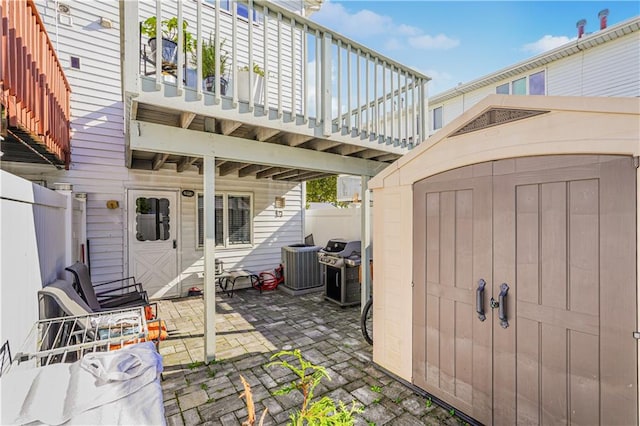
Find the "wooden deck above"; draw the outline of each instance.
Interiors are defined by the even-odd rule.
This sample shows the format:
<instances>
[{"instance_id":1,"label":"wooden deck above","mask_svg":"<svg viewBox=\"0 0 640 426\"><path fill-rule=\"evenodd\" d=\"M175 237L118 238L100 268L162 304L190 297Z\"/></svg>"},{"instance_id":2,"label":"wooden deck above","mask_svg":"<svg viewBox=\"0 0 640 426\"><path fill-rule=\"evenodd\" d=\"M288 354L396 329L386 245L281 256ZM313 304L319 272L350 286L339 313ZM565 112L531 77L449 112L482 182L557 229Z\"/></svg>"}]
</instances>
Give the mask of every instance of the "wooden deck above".
<instances>
[{"instance_id":1,"label":"wooden deck above","mask_svg":"<svg viewBox=\"0 0 640 426\"><path fill-rule=\"evenodd\" d=\"M419 144L427 135L427 77L334 32L270 2L258 0L233 2L230 10L225 10L221 1L184 3L156 2L146 3L124 2L121 14L125 40L140 40L139 50L133 43L124 43L123 86L126 107L125 118L129 167L154 170L166 163L176 163L177 172L202 164L202 155L214 154L219 174L290 180L305 180L336 173L349 173L348 162L354 161L353 173L369 174L383 168ZM164 28L162 23L175 18L176 30L174 46L186 46L169 61L162 57L162 51L150 49L148 29L140 32L149 17L155 18L155 33L159 35ZM282 160L266 155L264 160L238 150L206 151L207 140L225 141L238 146L247 141L246 151L275 149ZM210 85L203 84L207 73L204 59L208 42L218 53L214 69L219 70L223 61L224 74L212 76ZM131 127L151 123L160 140L133 145L132 138L140 142L139 133ZM301 162L283 160L310 154L322 163L341 162L345 167L301 167ZM184 144L170 145L161 139L170 133L185 138L202 140L191 152ZM192 49L184 44L184 39L195 40ZM259 69L260 73L248 72L250 68ZM248 16L253 16L252 25L248 25Z\"/></svg>"}]
</instances>

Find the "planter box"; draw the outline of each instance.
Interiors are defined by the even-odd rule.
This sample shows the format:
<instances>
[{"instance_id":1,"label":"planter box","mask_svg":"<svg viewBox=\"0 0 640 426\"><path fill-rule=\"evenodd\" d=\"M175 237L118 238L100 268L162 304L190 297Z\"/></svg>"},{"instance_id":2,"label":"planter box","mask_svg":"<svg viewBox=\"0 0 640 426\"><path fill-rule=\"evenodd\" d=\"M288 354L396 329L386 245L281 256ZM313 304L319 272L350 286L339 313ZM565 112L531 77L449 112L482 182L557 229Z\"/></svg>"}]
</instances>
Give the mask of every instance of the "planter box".
<instances>
[{"instance_id":1,"label":"planter box","mask_svg":"<svg viewBox=\"0 0 640 426\"><path fill-rule=\"evenodd\" d=\"M238 99L245 102L249 102L249 71L246 70L242 70L237 72L238 95ZM264 77L255 73L253 75L253 97L254 103L264 105Z\"/></svg>"}]
</instances>

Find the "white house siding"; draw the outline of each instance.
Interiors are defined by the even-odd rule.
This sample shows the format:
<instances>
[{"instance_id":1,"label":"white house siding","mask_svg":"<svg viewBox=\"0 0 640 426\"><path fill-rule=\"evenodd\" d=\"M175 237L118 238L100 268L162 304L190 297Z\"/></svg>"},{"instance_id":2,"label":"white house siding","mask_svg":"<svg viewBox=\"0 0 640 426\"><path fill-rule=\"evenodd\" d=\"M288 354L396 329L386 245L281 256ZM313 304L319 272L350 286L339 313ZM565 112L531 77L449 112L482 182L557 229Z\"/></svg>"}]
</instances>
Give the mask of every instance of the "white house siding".
<instances>
[{"instance_id":1,"label":"white house siding","mask_svg":"<svg viewBox=\"0 0 640 426\"><path fill-rule=\"evenodd\" d=\"M438 130L433 128L433 109L443 107L443 127L457 117L490 94L495 94L496 87L544 70L546 74L546 94L550 96L611 96L636 97L640 96L640 32L636 31L600 45L552 62L543 67L529 69L525 72L494 82L442 102L436 102L438 95L433 96L429 103L430 135Z\"/></svg>"},{"instance_id":2,"label":"white house siding","mask_svg":"<svg viewBox=\"0 0 640 426\"><path fill-rule=\"evenodd\" d=\"M612 42L601 45L559 61L554 62L548 65L547 88L549 95L568 96L640 96L640 33L636 32Z\"/></svg>"},{"instance_id":3,"label":"white house siding","mask_svg":"<svg viewBox=\"0 0 640 426\"><path fill-rule=\"evenodd\" d=\"M203 179L195 167L182 173L176 173L174 165L167 165L159 171L128 170L125 166L125 149L121 92L119 12L117 1L65 2L70 8L73 22L71 27L56 23L55 2L41 0L36 3L72 87L71 106L71 124L72 130L70 171L56 170L49 166L2 162L2 168L27 179L45 181L50 185L56 182L67 182L74 185L74 192L87 192L87 238L90 242L90 257L92 277L97 281L116 279L127 275L127 189L202 190ZM242 267L257 271L270 269L280 263L280 246L302 242L302 193L300 185L247 178L222 177L216 179L216 191L248 192L253 194L254 212L254 243L252 248L238 250L224 249L218 250L216 256L223 259L227 267ZM196 249L196 197L189 198L178 195L181 227L179 234L179 266L183 280L182 289L185 293L190 285L202 285L203 249ZM286 207L281 218L276 218L273 208L274 197L286 195ZM70 56L80 57L80 70L70 68ZM111 20L113 27L108 30L99 25L101 17ZM106 209L107 200L118 200L119 209Z\"/></svg>"}]
</instances>

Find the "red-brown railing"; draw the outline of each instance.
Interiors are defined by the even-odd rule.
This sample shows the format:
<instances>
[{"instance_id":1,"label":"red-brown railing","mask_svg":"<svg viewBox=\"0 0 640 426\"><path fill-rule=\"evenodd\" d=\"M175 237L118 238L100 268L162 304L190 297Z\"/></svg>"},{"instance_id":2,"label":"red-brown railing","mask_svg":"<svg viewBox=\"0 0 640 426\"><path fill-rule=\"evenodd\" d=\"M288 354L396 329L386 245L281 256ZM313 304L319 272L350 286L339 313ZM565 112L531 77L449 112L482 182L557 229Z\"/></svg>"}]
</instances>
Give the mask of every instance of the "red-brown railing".
<instances>
[{"instance_id":1,"label":"red-brown railing","mask_svg":"<svg viewBox=\"0 0 640 426\"><path fill-rule=\"evenodd\" d=\"M70 157L70 87L44 25L33 0L0 0L1 35L0 44L0 96L0 100L5 107L9 126L21 127L39 139L49 152L54 153L68 168Z\"/></svg>"}]
</instances>

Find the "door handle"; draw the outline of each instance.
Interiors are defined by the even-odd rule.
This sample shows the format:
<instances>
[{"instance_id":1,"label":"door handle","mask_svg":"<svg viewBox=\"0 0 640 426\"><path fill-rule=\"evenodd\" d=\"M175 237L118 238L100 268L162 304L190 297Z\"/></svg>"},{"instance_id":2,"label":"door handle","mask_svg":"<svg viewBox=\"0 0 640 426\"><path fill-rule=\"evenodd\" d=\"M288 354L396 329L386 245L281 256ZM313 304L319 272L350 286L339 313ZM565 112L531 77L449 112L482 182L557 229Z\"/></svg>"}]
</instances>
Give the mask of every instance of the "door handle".
<instances>
[{"instance_id":1,"label":"door handle","mask_svg":"<svg viewBox=\"0 0 640 426\"><path fill-rule=\"evenodd\" d=\"M509 325L507 317L507 295L509 287L506 283L502 283L500 287L501 290L499 294L499 312L498 310L500 322L501 327L506 329Z\"/></svg>"},{"instance_id":2,"label":"door handle","mask_svg":"<svg viewBox=\"0 0 640 426\"><path fill-rule=\"evenodd\" d=\"M476 310L478 317L480 321L485 321L486 317L484 310L484 292L486 284L485 279L479 279L476 291Z\"/></svg>"},{"instance_id":3,"label":"door handle","mask_svg":"<svg viewBox=\"0 0 640 426\"><path fill-rule=\"evenodd\" d=\"M176 249L177 247L177 240L174 239L173 242L173 249Z\"/></svg>"}]
</instances>

